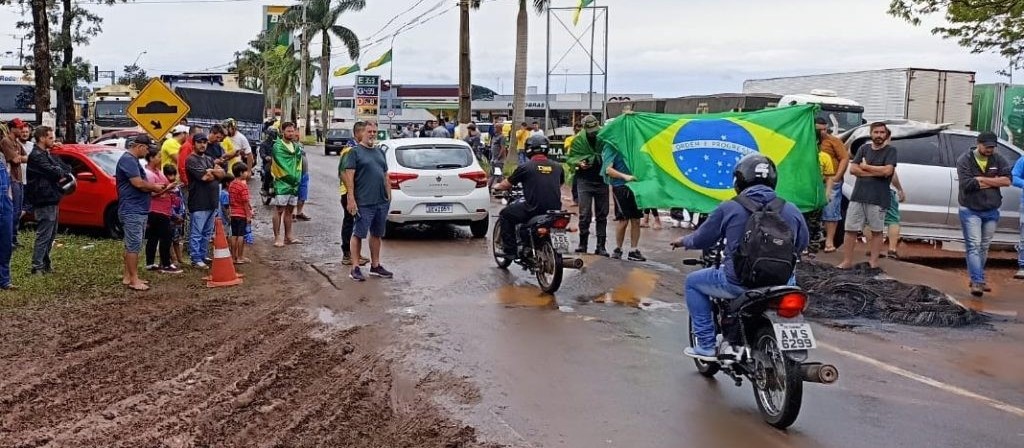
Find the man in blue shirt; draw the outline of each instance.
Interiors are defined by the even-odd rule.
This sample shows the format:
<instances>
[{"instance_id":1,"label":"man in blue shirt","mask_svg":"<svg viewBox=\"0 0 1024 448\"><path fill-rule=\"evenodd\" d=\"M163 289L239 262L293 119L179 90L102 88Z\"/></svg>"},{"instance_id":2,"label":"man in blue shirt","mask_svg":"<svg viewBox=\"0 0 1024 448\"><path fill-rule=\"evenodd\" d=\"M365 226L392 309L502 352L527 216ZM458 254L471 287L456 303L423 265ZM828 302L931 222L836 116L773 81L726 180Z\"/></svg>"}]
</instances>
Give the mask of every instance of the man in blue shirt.
<instances>
[{"instance_id":1,"label":"man in blue shirt","mask_svg":"<svg viewBox=\"0 0 1024 448\"><path fill-rule=\"evenodd\" d=\"M142 248L142 243L150 209L151 193L164 193L171 185L157 185L148 181L139 160L144 157L149 158L158 156L158 152L154 143L148 135L141 135L135 139L128 151L124 153L118 161L115 175L118 193L118 214L123 224L125 252L124 257L124 273L122 283L132 290L145 291L149 289L148 285L138 277L139 254Z\"/></svg>"},{"instance_id":2,"label":"man in blue shirt","mask_svg":"<svg viewBox=\"0 0 1024 448\"><path fill-rule=\"evenodd\" d=\"M1018 265L1019 269L1014 276L1015 279L1024 280L1024 214L1020 215L1020 240L1017 248L1018 252ZM1023 189L1024 191L1024 157L1020 157L1017 161L1012 169L1012 186ZM1022 193L1020 211L1024 213L1024 195Z\"/></svg>"},{"instance_id":3,"label":"man in blue shirt","mask_svg":"<svg viewBox=\"0 0 1024 448\"><path fill-rule=\"evenodd\" d=\"M606 146L602 157L607 167L604 174L606 181L612 188L615 207L615 218L617 222L616 237L616 247L612 253L612 258L621 259L623 254L622 248L628 227L630 231L631 251L626 255L629 261L647 261L638 248L641 231L641 220L644 214L639 208L634 194L627 184L636 180L626 163L624 157L618 152Z\"/></svg>"},{"instance_id":4,"label":"man in blue shirt","mask_svg":"<svg viewBox=\"0 0 1024 448\"><path fill-rule=\"evenodd\" d=\"M3 158L3 154L0 154L0 290L9 290L16 289L12 282L10 272L10 262L14 244L13 235L15 226L14 207L10 172L8 170L8 165Z\"/></svg>"}]
</instances>

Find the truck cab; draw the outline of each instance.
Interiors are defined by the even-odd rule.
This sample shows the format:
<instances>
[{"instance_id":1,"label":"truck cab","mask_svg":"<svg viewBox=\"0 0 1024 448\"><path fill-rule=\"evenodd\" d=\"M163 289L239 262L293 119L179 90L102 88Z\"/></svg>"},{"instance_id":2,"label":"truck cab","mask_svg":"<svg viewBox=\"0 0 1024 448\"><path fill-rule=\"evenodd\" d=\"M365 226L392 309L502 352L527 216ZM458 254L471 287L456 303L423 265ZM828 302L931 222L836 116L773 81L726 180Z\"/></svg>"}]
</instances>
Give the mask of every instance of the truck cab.
<instances>
[{"instance_id":1,"label":"truck cab","mask_svg":"<svg viewBox=\"0 0 1024 448\"><path fill-rule=\"evenodd\" d=\"M129 86L117 85L110 85L96 90L88 97L88 103L90 126L90 137L95 138L110 132L133 128L138 125L127 115L129 105L138 95L138 91Z\"/></svg>"},{"instance_id":2,"label":"truck cab","mask_svg":"<svg viewBox=\"0 0 1024 448\"><path fill-rule=\"evenodd\" d=\"M818 117L823 118L829 122L833 134L838 134L854 128L865 123L863 115L865 109L857 102L847 98L839 97L837 93L830 90L816 89L807 94L797 94L785 95L779 100L778 107L785 107L797 105L816 104L820 106Z\"/></svg>"}]
</instances>

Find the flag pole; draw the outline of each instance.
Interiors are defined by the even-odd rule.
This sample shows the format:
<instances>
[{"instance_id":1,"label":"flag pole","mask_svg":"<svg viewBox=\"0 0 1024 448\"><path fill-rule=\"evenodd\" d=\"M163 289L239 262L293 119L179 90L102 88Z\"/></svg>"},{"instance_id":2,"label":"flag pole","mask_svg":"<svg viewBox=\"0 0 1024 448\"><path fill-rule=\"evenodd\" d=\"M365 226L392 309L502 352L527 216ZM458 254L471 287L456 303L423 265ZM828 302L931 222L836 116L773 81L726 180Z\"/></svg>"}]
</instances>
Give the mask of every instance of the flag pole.
<instances>
[{"instance_id":1,"label":"flag pole","mask_svg":"<svg viewBox=\"0 0 1024 448\"><path fill-rule=\"evenodd\" d=\"M394 44L398 34L397 31L392 37L389 51L391 52L391 60L389 63L389 78L388 80L391 84L394 88L393 78L394 66ZM388 102L388 110L389 124L388 128L389 132L393 129L393 120L394 112L392 99L389 95Z\"/></svg>"}]
</instances>

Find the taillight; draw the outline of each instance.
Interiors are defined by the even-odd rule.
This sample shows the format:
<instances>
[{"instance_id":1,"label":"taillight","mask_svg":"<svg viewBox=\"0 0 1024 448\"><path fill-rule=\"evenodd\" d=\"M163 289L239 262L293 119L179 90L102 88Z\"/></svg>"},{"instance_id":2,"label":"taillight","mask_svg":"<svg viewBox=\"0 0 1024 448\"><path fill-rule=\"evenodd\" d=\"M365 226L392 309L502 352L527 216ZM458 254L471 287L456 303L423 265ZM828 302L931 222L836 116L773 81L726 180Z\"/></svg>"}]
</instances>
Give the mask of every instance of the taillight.
<instances>
[{"instance_id":1,"label":"taillight","mask_svg":"<svg viewBox=\"0 0 1024 448\"><path fill-rule=\"evenodd\" d=\"M548 228L544 227L541 227L536 229L536 231L537 235L542 237L546 236L550 233Z\"/></svg>"},{"instance_id":2,"label":"taillight","mask_svg":"<svg viewBox=\"0 0 1024 448\"><path fill-rule=\"evenodd\" d=\"M400 189L400 183L410 180L417 179L419 175L412 173L389 172L388 175L389 182L392 189Z\"/></svg>"},{"instance_id":3,"label":"taillight","mask_svg":"<svg viewBox=\"0 0 1024 448\"><path fill-rule=\"evenodd\" d=\"M567 228L570 223L570 218L566 217L560 217L553 220L552 227L559 229L563 229Z\"/></svg>"},{"instance_id":4,"label":"taillight","mask_svg":"<svg viewBox=\"0 0 1024 448\"><path fill-rule=\"evenodd\" d=\"M792 292L784 295L780 298L776 306L777 313L780 317L787 318L793 318L798 316L805 310L807 303L807 295L801 292Z\"/></svg>"},{"instance_id":5,"label":"taillight","mask_svg":"<svg viewBox=\"0 0 1024 448\"><path fill-rule=\"evenodd\" d=\"M476 188L483 188L487 187L488 183L488 177L486 173L482 171L476 171L475 172L463 173L459 174L460 178L471 180L476 182Z\"/></svg>"}]
</instances>

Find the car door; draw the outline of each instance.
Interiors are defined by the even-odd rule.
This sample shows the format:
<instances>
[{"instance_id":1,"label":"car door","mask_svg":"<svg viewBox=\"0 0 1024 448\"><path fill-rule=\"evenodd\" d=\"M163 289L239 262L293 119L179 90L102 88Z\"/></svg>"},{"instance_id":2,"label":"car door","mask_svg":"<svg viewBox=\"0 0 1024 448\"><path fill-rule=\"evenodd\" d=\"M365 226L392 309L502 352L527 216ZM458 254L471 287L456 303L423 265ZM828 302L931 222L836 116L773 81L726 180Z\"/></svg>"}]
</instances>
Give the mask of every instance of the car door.
<instances>
[{"instance_id":1,"label":"car door","mask_svg":"<svg viewBox=\"0 0 1024 448\"><path fill-rule=\"evenodd\" d=\"M953 167L945 160L938 134L927 134L892 141L891 146L897 149L898 157L896 172L905 193L906 199L900 206L901 223L908 226L925 227L949 227L959 222L950 218L950 196L955 194L953 190Z\"/></svg>"},{"instance_id":2,"label":"car door","mask_svg":"<svg viewBox=\"0 0 1024 448\"><path fill-rule=\"evenodd\" d=\"M63 153L58 156L64 163L70 166L76 178L77 184L75 191L61 200L59 207L59 224L69 226L91 226L102 225L102 206L97 204L97 198L101 197L99 183L103 181L102 177L97 173L83 160L81 154ZM97 224L97 215L100 219Z\"/></svg>"},{"instance_id":3,"label":"car door","mask_svg":"<svg viewBox=\"0 0 1024 448\"><path fill-rule=\"evenodd\" d=\"M1015 233L1019 231L1021 189L1012 186L1001 189L1002 199L1000 218L998 226L999 231ZM966 135L952 134L948 136L954 156L957 160L961 156L977 147L977 137ZM997 153L1005 158L1012 167L1022 155L1018 151L1004 143L1000 142L997 148ZM954 203L958 207L958 202Z\"/></svg>"}]
</instances>

